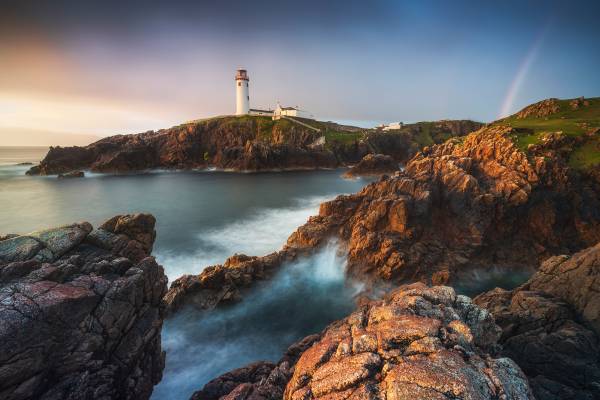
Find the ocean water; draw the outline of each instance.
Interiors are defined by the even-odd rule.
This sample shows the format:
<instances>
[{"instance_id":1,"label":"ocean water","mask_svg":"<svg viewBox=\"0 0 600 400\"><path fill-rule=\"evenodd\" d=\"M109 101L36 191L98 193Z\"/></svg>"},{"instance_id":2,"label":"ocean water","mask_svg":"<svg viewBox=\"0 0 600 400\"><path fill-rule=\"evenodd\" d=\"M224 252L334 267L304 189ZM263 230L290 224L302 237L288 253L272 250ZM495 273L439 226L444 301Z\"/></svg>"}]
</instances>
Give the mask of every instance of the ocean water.
<instances>
[{"instance_id":1,"label":"ocean water","mask_svg":"<svg viewBox=\"0 0 600 400\"><path fill-rule=\"evenodd\" d=\"M55 177L29 177L24 174L29 167L17 163L39 161L46 154L47 148L0 148L0 233L25 233L38 229L85 220L96 226L108 218L121 213L148 212L157 217L157 238L153 252L171 281L186 273L199 274L205 266L223 262L231 254L263 255L280 249L289 235L310 216L317 213L319 204L340 194L359 191L369 180L342 180L342 170L265 173L235 173L211 171L154 171L146 173L122 175L88 174L85 178L60 180ZM188 309L165 321L162 335L167 357L162 381L155 388L152 399L186 399L210 380L229 370L260 360L276 361L288 346L307 335L318 332L331 322L347 315L354 307L354 297L360 289L360 282L349 282L344 278L345 258L340 255L336 243L331 243L315 255L284 265L272 280L260 284L246 295L242 302L207 313ZM507 274L503 271L481 269L473 272L455 287L458 292L473 295L497 286L511 288L527 279L531 271Z\"/></svg>"},{"instance_id":2,"label":"ocean water","mask_svg":"<svg viewBox=\"0 0 600 400\"><path fill-rule=\"evenodd\" d=\"M320 203L339 194L356 192L369 181L341 179L342 170L265 173L235 173L211 171L156 171L138 174L120 175L87 174L85 178L60 180L55 177L29 177L24 174L30 166L14 165L23 162L38 162L45 154L46 148L0 148L0 233L25 233L38 229L85 220L96 226L112 216L123 213L150 212L157 218L157 237L153 253L165 269L170 281L186 273L198 274L205 266L221 262L236 252L251 255L263 255L281 248L288 236L311 215L317 214ZM243 302L208 313L188 310L164 322L163 345L167 353L167 363L162 382L155 389L152 399L186 399L211 379L227 371L257 360L277 360L289 345L305 336L322 330L327 324L348 314L354 307L353 297L359 288L359 283L346 282L344 275L345 260L338 253L334 242L315 255L284 266L273 280L260 284Z\"/></svg>"}]
</instances>

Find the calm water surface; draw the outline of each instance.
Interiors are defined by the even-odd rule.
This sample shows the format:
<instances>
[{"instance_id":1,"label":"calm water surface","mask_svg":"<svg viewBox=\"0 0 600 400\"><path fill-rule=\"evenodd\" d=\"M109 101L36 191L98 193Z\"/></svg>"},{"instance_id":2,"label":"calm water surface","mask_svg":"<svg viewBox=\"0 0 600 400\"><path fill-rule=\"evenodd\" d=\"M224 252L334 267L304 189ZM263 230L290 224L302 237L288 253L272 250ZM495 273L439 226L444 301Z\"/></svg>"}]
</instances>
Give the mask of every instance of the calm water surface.
<instances>
[{"instance_id":1,"label":"calm water surface","mask_svg":"<svg viewBox=\"0 0 600 400\"><path fill-rule=\"evenodd\" d=\"M368 181L340 179L341 170L250 174L198 171L172 172L160 171L131 175L87 174L86 178L60 180L55 177L29 177L24 174L30 166L17 166L16 163L39 161L47 153L45 148L0 148L0 233L25 233L37 229L86 220L95 226L116 214L148 211L157 217L157 238L153 253L164 267L170 281L186 273L199 273L204 266L222 262L237 251L251 255L262 255L279 249L290 234L310 216L317 213L319 204L340 194L355 192L365 185ZM307 335L320 331L330 322L346 315L353 309L353 295L359 290L357 285L344 281L344 259L337 255L335 243L318 254L284 267L276 277L253 291L242 303L207 314L188 310L165 322L163 333L163 347L167 352L167 364L162 382L155 388L153 399L186 399L208 381L224 372L257 360L277 360L291 343Z\"/></svg>"}]
</instances>

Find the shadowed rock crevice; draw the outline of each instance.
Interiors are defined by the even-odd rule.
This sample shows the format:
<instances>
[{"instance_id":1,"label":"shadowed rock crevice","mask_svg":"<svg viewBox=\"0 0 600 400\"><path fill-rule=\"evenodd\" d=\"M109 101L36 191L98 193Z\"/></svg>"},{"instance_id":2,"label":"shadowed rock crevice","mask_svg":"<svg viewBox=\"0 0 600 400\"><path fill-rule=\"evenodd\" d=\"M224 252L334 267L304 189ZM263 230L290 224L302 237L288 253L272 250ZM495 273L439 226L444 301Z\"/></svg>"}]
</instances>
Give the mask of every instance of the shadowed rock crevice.
<instances>
[{"instance_id":1,"label":"shadowed rock crevice","mask_svg":"<svg viewBox=\"0 0 600 400\"><path fill-rule=\"evenodd\" d=\"M537 273L525 284L512 291L496 289L479 296L474 301L489 310L503 330L500 342L503 346L503 353L517 362L528 376L537 398L543 400L574 399L595 399L600 397L600 295L600 244L571 256L559 256L551 258L544 262Z\"/></svg>"}]
</instances>

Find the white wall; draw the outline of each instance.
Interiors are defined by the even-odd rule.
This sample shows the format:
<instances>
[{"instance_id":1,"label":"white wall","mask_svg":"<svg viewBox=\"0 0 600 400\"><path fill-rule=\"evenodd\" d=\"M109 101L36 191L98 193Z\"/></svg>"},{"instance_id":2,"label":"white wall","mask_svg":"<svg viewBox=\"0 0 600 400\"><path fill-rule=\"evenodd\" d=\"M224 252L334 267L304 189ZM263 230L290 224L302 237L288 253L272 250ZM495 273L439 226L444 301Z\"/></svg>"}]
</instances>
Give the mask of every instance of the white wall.
<instances>
[{"instance_id":1,"label":"white wall","mask_svg":"<svg viewBox=\"0 0 600 400\"><path fill-rule=\"evenodd\" d=\"M245 80L236 80L236 115L241 115L248 114L249 110L249 82Z\"/></svg>"}]
</instances>

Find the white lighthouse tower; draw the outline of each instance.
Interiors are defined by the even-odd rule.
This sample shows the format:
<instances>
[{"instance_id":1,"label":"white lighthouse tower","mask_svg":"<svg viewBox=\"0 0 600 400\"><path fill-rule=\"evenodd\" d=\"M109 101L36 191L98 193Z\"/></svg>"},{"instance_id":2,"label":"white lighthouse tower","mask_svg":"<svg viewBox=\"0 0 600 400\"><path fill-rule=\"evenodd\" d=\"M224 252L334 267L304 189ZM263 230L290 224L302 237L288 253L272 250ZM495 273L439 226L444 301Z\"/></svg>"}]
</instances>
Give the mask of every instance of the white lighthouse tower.
<instances>
[{"instance_id":1,"label":"white lighthouse tower","mask_svg":"<svg viewBox=\"0 0 600 400\"><path fill-rule=\"evenodd\" d=\"M249 80L246 69L238 69L235 77L236 85L236 115L243 115L249 113Z\"/></svg>"}]
</instances>

